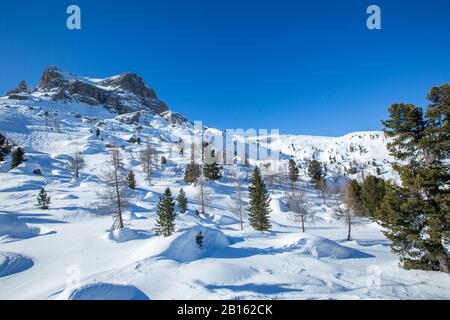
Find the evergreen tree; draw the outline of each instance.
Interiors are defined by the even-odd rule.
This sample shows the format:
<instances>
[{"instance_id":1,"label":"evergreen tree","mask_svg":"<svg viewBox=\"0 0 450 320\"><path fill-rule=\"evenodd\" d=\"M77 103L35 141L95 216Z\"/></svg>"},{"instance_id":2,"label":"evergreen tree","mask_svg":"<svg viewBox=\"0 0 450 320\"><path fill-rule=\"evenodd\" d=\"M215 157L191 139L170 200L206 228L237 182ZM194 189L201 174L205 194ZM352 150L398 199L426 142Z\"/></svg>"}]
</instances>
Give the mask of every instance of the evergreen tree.
<instances>
[{"instance_id":1,"label":"evergreen tree","mask_svg":"<svg viewBox=\"0 0 450 320\"><path fill-rule=\"evenodd\" d=\"M316 160L313 160L309 162L307 169L307 173L310 178L317 184L323 176L322 166L320 162Z\"/></svg>"},{"instance_id":2,"label":"evergreen tree","mask_svg":"<svg viewBox=\"0 0 450 320\"><path fill-rule=\"evenodd\" d=\"M96 130L96 137L99 138L100 136L100 130L98 127Z\"/></svg>"},{"instance_id":3,"label":"evergreen tree","mask_svg":"<svg viewBox=\"0 0 450 320\"><path fill-rule=\"evenodd\" d=\"M291 183L291 187L292 195L294 192L294 184L298 181L299 175L299 170L295 161L292 157L289 161L289 179Z\"/></svg>"},{"instance_id":4,"label":"evergreen tree","mask_svg":"<svg viewBox=\"0 0 450 320\"><path fill-rule=\"evenodd\" d=\"M383 122L385 129L385 134L393 140L387 147L397 161L393 166L402 179L402 188L389 188L389 192L386 196L380 209L380 215L386 228L385 234L392 242L393 251L399 254L404 267L450 272L450 262L446 246L449 240L449 215L450 193L448 187L450 180L447 161L450 155L450 125L448 117L450 113L450 85L446 84L441 87L433 88L427 98L431 101L426 113L416 106L407 104L393 104L389 110L390 118ZM395 210L397 205L391 199L402 199L400 211Z\"/></svg>"},{"instance_id":5,"label":"evergreen tree","mask_svg":"<svg viewBox=\"0 0 450 320\"><path fill-rule=\"evenodd\" d=\"M49 196L48 195L44 188L42 188L38 194L37 198L38 204L38 208L42 210L48 210L51 202L51 197Z\"/></svg>"},{"instance_id":6,"label":"evergreen tree","mask_svg":"<svg viewBox=\"0 0 450 320\"><path fill-rule=\"evenodd\" d=\"M18 148L14 150L12 157L11 169L13 169L17 167L24 162L24 156L25 154L22 148L20 147L18 147Z\"/></svg>"},{"instance_id":7,"label":"evergreen tree","mask_svg":"<svg viewBox=\"0 0 450 320\"><path fill-rule=\"evenodd\" d=\"M361 198L363 210L365 215L376 219L376 215L380 207L384 197L385 193L385 182L383 179L373 176L369 176L364 179L361 191Z\"/></svg>"},{"instance_id":8,"label":"evergreen tree","mask_svg":"<svg viewBox=\"0 0 450 320\"><path fill-rule=\"evenodd\" d=\"M161 159L161 164L163 165L167 164L167 160L165 156L162 156Z\"/></svg>"},{"instance_id":9,"label":"evergreen tree","mask_svg":"<svg viewBox=\"0 0 450 320\"><path fill-rule=\"evenodd\" d=\"M201 175L201 166L192 162L191 163L187 165L184 178L184 181L189 184L196 183L197 183L198 179Z\"/></svg>"},{"instance_id":10,"label":"evergreen tree","mask_svg":"<svg viewBox=\"0 0 450 320\"><path fill-rule=\"evenodd\" d=\"M347 193L348 191L347 197L349 198L349 202L351 207L350 209L356 214L354 215L362 215L363 211L362 196L361 198L362 190L361 185L359 184L357 180L353 179L354 180L351 180L348 186Z\"/></svg>"},{"instance_id":11,"label":"evergreen tree","mask_svg":"<svg viewBox=\"0 0 450 320\"><path fill-rule=\"evenodd\" d=\"M249 187L249 191L250 205L248 209L249 213L249 220L250 224L255 230L262 231L268 231L271 227L269 220L269 215L271 211L270 206L270 202L271 200L268 192L267 191L259 169L260 168L256 167L253 173Z\"/></svg>"},{"instance_id":12,"label":"evergreen tree","mask_svg":"<svg viewBox=\"0 0 450 320\"><path fill-rule=\"evenodd\" d=\"M187 210L187 200L185 191L182 189L181 189L178 196L177 200L179 209L181 214L184 214Z\"/></svg>"},{"instance_id":13,"label":"evergreen tree","mask_svg":"<svg viewBox=\"0 0 450 320\"><path fill-rule=\"evenodd\" d=\"M204 164L203 169L203 173L206 179L211 180L220 180L222 177L222 170L224 169L215 162L214 162L210 164Z\"/></svg>"},{"instance_id":14,"label":"evergreen tree","mask_svg":"<svg viewBox=\"0 0 450 320\"><path fill-rule=\"evenodd\" d=\"M135 175L133 171L130 171L127 176L126 179L126 181L129 187L133 190L135 190L136 186L136 180Z\"/></svg>"},{"instance_id":15,"label":"evergreen tree","mask_svg":"<svg viewBox=\"0 0 450 320\"><path fill-rule=\"evenodd\" d=\"M175 205L170 188L166 188L164 195L160 199L158 204L156 213L158 217L156 222L155 233L158 236L162 236L167 237L172 235L175 231L175 222L174 224L175 216Z\"/></svg>"},{"instance_id":16,"label":"evergreen tree","mask_svg":"<svg viewBox=\"0 0 450 320\"><path fill-rule=\"evenodd\" d=\"M289 161L289 178L292 183L294 183L298 181L299 174L299 170L296 163L294 159L291 158Z\"/></svg>"}]
</instances>

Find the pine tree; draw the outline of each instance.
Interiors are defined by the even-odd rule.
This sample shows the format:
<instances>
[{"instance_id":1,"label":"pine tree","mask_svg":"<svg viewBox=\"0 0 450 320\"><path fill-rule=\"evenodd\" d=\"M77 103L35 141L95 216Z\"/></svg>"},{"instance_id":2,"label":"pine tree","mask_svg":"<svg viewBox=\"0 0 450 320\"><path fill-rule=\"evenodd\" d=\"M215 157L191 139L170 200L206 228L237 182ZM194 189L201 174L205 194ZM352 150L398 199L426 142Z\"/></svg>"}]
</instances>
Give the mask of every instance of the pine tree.
<instances>
[{"instance_id":1,"label":"pine tree","mask_svg":"<svg viewBox=\"0 0 450 320\"><path fill-rule=\"evenodd\" d=\"M174 224L175 216L175 205L170 188L166 188L164 195L160 199L158 204L156 213L158 217L156 222L155 233L158 236L162 236L167 237L172 235L175 231L175 222Z\"/></svg>"},{"instance_id":2,"label":"pine tree","mask_svg":"<svg viewBox=\"0 0 450 320\"><path fill-rule=\"evenodd\" d=\"M441 87L433 88L427 98L431 101L426 113L416 106L408 104L393 104L389 110L390 118L383 122L385 129L385 134L393 140L388 146L389 151L396 158L396 162L393 166L400 176L402 181L402 188L389 188L389 192L386 196L380 209L380 216L386 226L385 234L392 242L392 250L399 254L403 267L450 272L450 261L446 247L449 240L449 228L448 209L450 202L450 193L447 186L450 182L447 160L450 155L450 125L448 117L450 113L450 85L446 84ZM396 206L390 199L402 199L400 211L394 210Z\"/></svg>"},{"instance_id":3,"label":"pine tree","mask_svg":"<svg viewBox=\"0 0 450 320\"><path fill-rule=\"evenodd\" d=\"M292 157L289 161L289 179L291 183L291 188L293 194L294 192L294 184L298 181L299 175L299 170L295 161Z\"/></svg>"},{"instance_id":4,"label":"pine tree","mask_svg":"<svg viewBox=\"0 0 450 320\"><path fill-rule=\"evenodd\" d=\"M100 136L100 130L98 127L96 130L96 137L99 138Z\"/></svg>"},{"instance_id":5,"label":"pine tree","mask_svg":"<svg viewBox=\"0 0 450 320\"><path fill-rule=\"evenodd\" d=\"M249 191L250 205L248 209L249 213L249 220L250 224L255 230L262 231L268 231L271 227L269 220L269 216L271 211L270 206L270 202L271 200L269 194L266 189L264 182L261 176L260 169L256 167L253 174L249 187Z\"/></svg>"},{"instance_id":6,"label":"pine tree","mask_svg":"<svg viewBox=\"0 0 450 320\"><path fill-rule=\"evenodd\" d=\"M133 171L130 171L127 176L126 179L126 181L129 187L133 190L135 190L136 186L136 180L135 175Z\"/></svg>"},{"instance_id":7,"label":"pine tree","mask_svg":"<svg viewBox=\"0 0 450 320\"><path fill-rule=\"evenodd\" d=\"M201 175L202 171L201 170L201 166L192 162L191 163L187 165L185 173L184 180L186 183L190 184L194 183L195 184L197 183L198 179Z\"/></svg>"},{"instance_id":8,"label":"pine tree","mask_svg":"<svg viewBox=\"0 0 450 320\"><path fill-rule=\"evenodd\" d=\"M364 179L361 191L361 198L363 210L365 215L376 219L377 212L380 207L384 197L385 193L385 182L383 179L373 176L369 176Z\"/></svg>"},{"instance_id":9,"label":"pine tree","mask_svg":"<svg viewBox=\"0 0 450 320\"><path fill-rule=\"evenodd\" d=\"M187 200L185 191L182 189L181 189L178 196L177 200L179 209L181 214L182 214L186 213L187 209Z\"/></svg>"},{"instance_id":10,"label":"pine tree","mask_svg":"<svg viewBox=\"0 0 450 320\"><path fill-rule=\"evenodd\" d=\"M361 186L358 182L358 181L354 179L352 180L351 180L348 186L347 192L347 196L349 199L349 206L351 206L351 210L356 214L354 215L362 215L363 211L362 197L361 196L362 190Z\"/></svg>"},{"instance_id":11,"label":"pine tree","mask_svg":"<svg viewBox=\"0 0 450 320\"><path fill-rule=\"evenodd\" d=\"M12 157L11 169L13 169L17 167L24 162L24 156L25 154L22 148L20 147L18 147L18 148L14 150Z\"/></svg>"},{"instance_id":12,"label":"pine tree","mask_svg":"<svg viewBox=\"0 0 450 320\"><path fill-rule=\"evenodd\" d=\"M163 165L167 164L167 160L165 156L162 156L161 159L161 164Z\"/></svg>"},{"instance_id":13,"label":"pine tree","mask_svg":"<svg viewBox=\"0 0 450 320\"><path fill-rule=\"evenodd\" d=\"M37 198L38 204L38 208L42 210L48 210L51 202L51 197L49 196L48 195L44 188L42 188L38 194Z\"/></svg>"},{"instance_id":14,"label":"pine tree","mask_svg":"<svg viewBox=\"0 0 450 320\"><path fill-rule=\"evenodd\" d=\"M206 179L211 180L220 180L222 177L222 170L224 169L215 162L214 162L210 164L204 164L203 169L203 173Z\"/></svg>"},{"instance_id":15,"label":"pine tree","mask_svg":"<svg viewBox=\"0 0 450 320\"><path fill-rule=\"evenodd\" d=\"M317 184L319 181L323 176L322 166L320 162L316 160L313 160L309 162L307 169L307 173L310 178Z\"/></svg>"}]
</instances>

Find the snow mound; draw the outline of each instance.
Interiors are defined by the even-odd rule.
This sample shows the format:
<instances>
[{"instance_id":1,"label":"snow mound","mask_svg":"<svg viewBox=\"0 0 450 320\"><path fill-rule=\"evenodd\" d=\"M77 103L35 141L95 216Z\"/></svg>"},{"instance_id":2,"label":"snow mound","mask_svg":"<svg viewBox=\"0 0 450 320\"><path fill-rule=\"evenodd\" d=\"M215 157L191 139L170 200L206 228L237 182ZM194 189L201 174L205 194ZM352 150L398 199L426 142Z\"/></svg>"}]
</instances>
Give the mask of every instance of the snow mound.
<instances>
[{"instance_id":1,"label":"snow mound","mask_svg":"<svg viewBox=\"0 0 450 320\"><path fill-rule=\"evenodd\" d=\"M145 239L149 238L151 236L149 232L138 230L132 230L128 228L124 228L117 230L109 231L103 235L102 239L108 241L113 241L118 243L122 243L134 240Z\"/></svg>"},{"instance_id":2,"label":"snow mound","mask_svg":"<svg viewBox=\"0 0 450 320\"><path fill-rule=\"evenodd\" d=\"M218 230L199 226L185 231L177 236L170 244L167 249L160 254L161 257L172 259L181 262L189 262L200 258L205 255L229 246L230 242L223 232ZM203 244L203 249L200 249L196 242L196 238L199 232L202 232L204 237Z\"/></svg>"},{"instance_id":3,"label":"snow mound","mask_svg":"<svg viewBox=\"0 0 450 320\"><path fill-rule=\"evenodd\" d=\"M28 225L19 219L15 216L10 214L0 214L0 239L27 239L32 237L37 236L37 232L29 227Z\"/></svg>"},{"instance_id":4,"label":"snow mound","mask_svg":"<svg viewBox=\"0 0 450 320\"><path fill-rule=\"evenodd\" d=\"M33 266L33 262L30 258L14 253L4 253L0 252L0 277L4 277L25 271Z\"/></svg>"},{"instance_id":5,"label":"snow mound","mask_svg":"<svg viewBox=\"0 0 450 320\"><path fill-rule=\"evenodd\" d=\"M146 219L146 218L138 214L136 214L128 211L124 213L123 214L123 219L128 221L135 220L139 220Z\"/></svg>"},{"instance_id":6,"label":"snow mound","mask_svg":"<svg viewBox=\"0 0 450 320\"><path fill-rule=\"evenodd\" d=\"M220 215L214 215L213 222L219 225L225 226L228 225L232 225L240 222L236 219L228 216Z\"/></svg>"},{"instance_id":7,"label":"snow mound","mask_svg":"<svg viewBox=\"0 0 450 320\"><path fill-rule=\"evenodd\" d=\"M299 249L300 254L305 255L309 255L315 258L327 258L340 259L363 258L368 258L372 256L361 251L343 246L329 239L311 235L306 236L308 237L303 238L288 246L289 249Z\"/></svg>"},{"instance_id":8,"label":"snow mound","mask_svg":"<svg viewBox=\"0 0 450 320\"><path fill-rule=\"evenodd\" d=\"M95 283L91 284L88 284L76 289L68 289L61 293L61 295L57 298L60 300L150 300L148 296L136 287L129 285L125 285L102 283Z\"/></svg>"}]
</instances>

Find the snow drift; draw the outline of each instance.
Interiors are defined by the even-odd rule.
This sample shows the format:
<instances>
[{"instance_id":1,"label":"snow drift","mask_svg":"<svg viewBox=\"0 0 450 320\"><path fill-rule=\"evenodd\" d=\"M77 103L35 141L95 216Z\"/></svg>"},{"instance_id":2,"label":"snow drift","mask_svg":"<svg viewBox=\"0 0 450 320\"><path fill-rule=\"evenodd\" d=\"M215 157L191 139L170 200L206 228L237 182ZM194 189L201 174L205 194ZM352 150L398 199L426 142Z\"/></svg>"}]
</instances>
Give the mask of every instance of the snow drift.
<instances>
[{"instance_id":1,"label":"snow drift","mask_svg":"<svg viewBox=\"0 0 450 320\"><path fill-rule=\"evenodd\" d=\"M28 226L28 225L15 216L10 214L0 214L0 240L19 239L27 239L38 235L36 231Z\"/></svg>"},{"instance_id":2,"label":"snow drift","mask_svg":"<svg viewBox=\"0 0 450 320\"><path fill-rule=\"evenodd\" d=\"M33 262L30 258L14 253L4 253L0 252L0 277L3 277L15 274L21 272L25 271L33 266Z\"/></svg>"},{"instance_id":3,"label":"snow drift","mask_svg":"<svg viewBox=\"0 0 450 320\"><path fill-rule=\"evenodd\" d=\"M300 239L292 244L287 246L287 248L292 249L298 249L299 253L303 255L308 255L317 258L349 259L354 258L368 258L372 256L361 251L343 246L329 239L323 238L318 236L310 235L305 235L305 237Z\"/></svg>"},{"instance_id":4,"label":"snow drift","mask_svg":"<svg viewBox=\"0 0 450 320\"><path fill-rule=\"evenodd\" d=\"M76 289L68 289L61 293L57 300L150 300L148 296L136 287L130 285L126 285L103 283L95 283L91 284L88 284Z\"/></svg>"}]
</instances>

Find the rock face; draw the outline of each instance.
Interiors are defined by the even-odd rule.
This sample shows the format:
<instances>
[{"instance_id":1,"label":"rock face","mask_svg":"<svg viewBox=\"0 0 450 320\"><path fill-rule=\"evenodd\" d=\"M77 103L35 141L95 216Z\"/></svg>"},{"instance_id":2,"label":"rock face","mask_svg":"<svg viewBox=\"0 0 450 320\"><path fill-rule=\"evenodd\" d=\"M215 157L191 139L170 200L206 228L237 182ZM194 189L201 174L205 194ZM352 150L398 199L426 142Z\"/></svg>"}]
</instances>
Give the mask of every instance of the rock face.
<instances>
[{"instance_id":1,"label":"rock face","mask_svg":"<svg viewBox=\"0 0 450 320\"><path fill-rule=\"evenodd\" d=\"M110 78L98 80L93 80L86 78L77 76L63 71L55 67L47 67L41 78L38 89L51 95L54 101L69 101L74 100L94 106L98 105L102 105L111 110L117 111L119 114L123 114L143 110L151 111L158 114L169 110L167 106L163 101L158 99L155 91L147 86L141 77L133 73L126 73Z\"/></svg>"},{"instance_id":2,"label":"rock face","mask_svg":"<svg viewBox=\"0 0 450 320\"><path fill-rule=\"evenodd\" d=\"M161 113L161 116L167 120L171 125L176 126L177 126L189 123L189 120L180 114L175 112L167 111Z\"/></svg>"},{"instance_id":3,"label":"rock face","mask_svg":"<svg viewBox=\"0 0 450 320\"><path fill-rule=\"evenodd\" d=\"M30 92L27 85L25 81L21 81L18 86L14 89L9 91L7 94L7 95L9 99L18 100L28 100Z\"/></svg>"}]
</instances>

